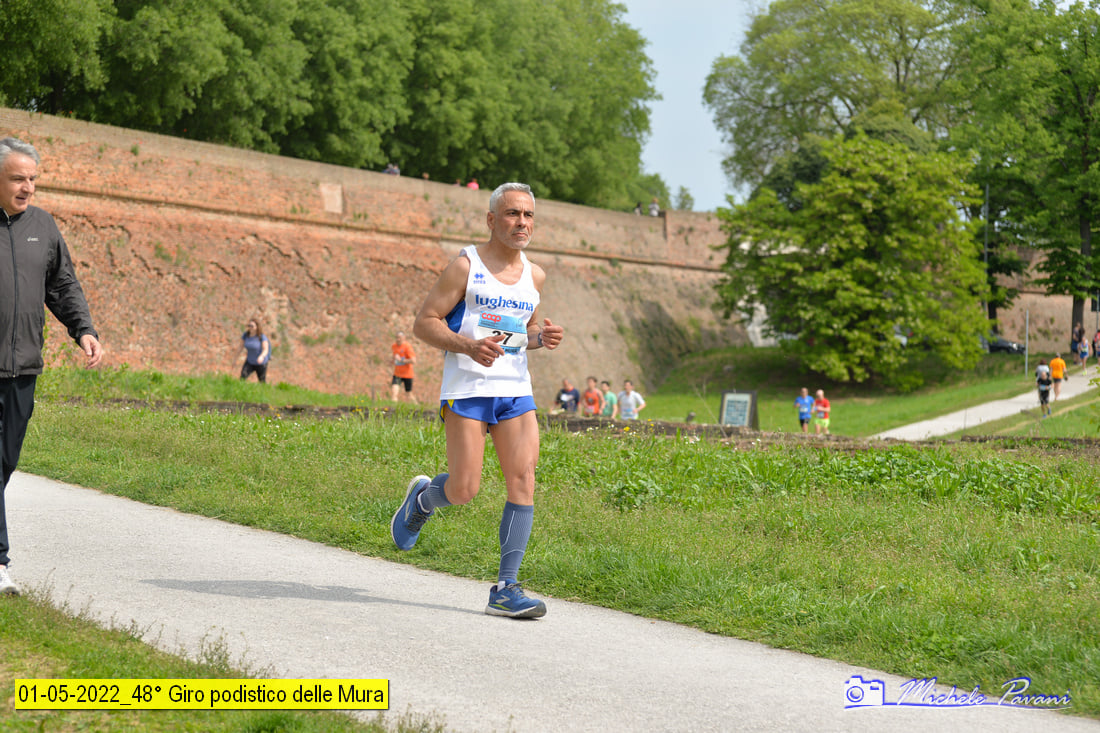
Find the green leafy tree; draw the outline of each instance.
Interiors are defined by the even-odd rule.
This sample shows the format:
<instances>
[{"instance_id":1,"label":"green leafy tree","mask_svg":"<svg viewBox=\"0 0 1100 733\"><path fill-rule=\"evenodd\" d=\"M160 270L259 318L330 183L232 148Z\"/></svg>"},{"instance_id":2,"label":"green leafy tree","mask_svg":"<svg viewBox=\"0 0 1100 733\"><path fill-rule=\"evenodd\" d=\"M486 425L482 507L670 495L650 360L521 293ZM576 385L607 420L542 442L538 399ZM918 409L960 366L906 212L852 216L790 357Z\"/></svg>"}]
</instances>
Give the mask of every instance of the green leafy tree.
<instances>
[{"instance_id":1,"label":"green leafy tree","mask_svg":"<svg viewBox=\"0 0 1100 733\"><path fill-rule=\"evenodd\" d=\"M479 176L497 161L490 142L490 132L511 121L512 112L507 75L493 64L493 8L473 0L415 0L406 4L411 32L417 40L403 84L408 114L396 124L386 141L387 156L398 163L408 175L426 174L433 180L447 182Z\"/></svg>"},{"instance_id":2,"label":"green leafy tree","mask_svg":"<svg viewBox=\"0 0 1100 733\"><path fill-rule=\"evenodd\" d=\"M102 63L110 81L103 90L71 88L70 97L75 114L83 119L169 134L174 134L176 123L186 114L194 111L206 83L229 71L227 56L233 40L221 17L229 0L167 0L155 4L136 0L116 0L115 5L118 18L104 39Z\"/></svg>"},{"instance_id":3,"label":"green leafy tree","mask_svg":"<svg viewBox=\"0 0 1100 733\"><path fill-rule=\"evenodd\" d=\"M649 130L648 101L657 98L652 84L653 72L644 51L645 40L622 20L623 7L606 0L562 0L550 4L536 0L495 0L483 6L490 35L492 72L507 81L503 96L490 100L489 119L478 121L481 146L487 151L485 167L469 173L489 183L515 179L526 180L544 197L617 209L631 207L631 183L642 177L640 162L642 145Z\"/></svg>"},{"instance_id":4,"label":"green leafy tree","mask_svg":"<svg viewBox=\"0 0 1100 733\"><path fill-rule=\"evenodd\" d=\"M101 41L110 31L115 18L112 0L5 0L0 11L0 67L0 104L51 114L67 114L73 110L67 95L72 86L97 90L103 89L107 76L100 61Z\"/></svg>"},{"instance_id":5,"label":"green leafy tree","mask_svg":"<svg viewBox=\"0 0 1100 733\"><path fill-rule=\"evenodd\" d=\"M983 331L979 303L985 295L985 280L971 224L963 218L957 206L974 200L965 178L970 165L959 157L944 153L921 154L903 145L871 139L860 133L820 141L815 147L823 167L816 183L795 182L786 202L771 188L760 188L750 202L717 212L729 237L719 296L728 314L766 309L766 328L783 339L808 368L835 380L861 382L878 375L899 385L913 386L919 378L906 372L910 352L894 335L898 327L912 330L918 340L958 368L972 367L980 356L979 337Z\"/></svg>"},{"instance_id":6,"label":"green leafy tree","mask_svg":"<svg viewBox=\"0 0 1100 733\"><path fill-rule=\"evenodd\" d=\"M280 152L290 156L354 167L383 167L386 162L386 139L409 114L404 86L415 45L406 14L398 0L299 0L299 12L293 26L294 36L306 47L308 58L300 80L309 90L310 111L277 140Z\"/></svg>"},{"instance_id":7,"label":"green leafy tree","mask_svg":"<svg viewBox=\"0 0 1100 733\"><path fill-rule=\"evenodd\" d=\"M1085 298L1100 288L1100 260L1092 245L1092 235L1100 220L1100 44L1100 2L1074 3L1063 10L1048 0L1032 5L1024 0L990 0L973 40L975 64L972 94L974 105L970 123L955 131L956 145L977 151L982 181L989 183L993 199L1000 204L999 230L1025 240L1042 252L1039 281L1049 293L1073 296L1072 321L1083 322Z\"/></svg>"},{"instance_id":8,"label":"green leafy tree","mask_svg":"<svg viewBox=\"0 0 1100 733\"><path fill-rule=\"evenodd\" d=\"M694 207L694 199L689 190L686 187L682 186L678 190L675 202L675 209L683 211L691 211Z\"/></svg>"},{"instance_id":9,"label":"green leafy tree","mask_svg":"<svg viewBox=\"0 0 1100 733\"><path fill-rule=\"evenodd\" d=\"M273 3L266 0L234 0L223 5L218 18L226 33L220 53L225 62L224 71L206 80L195 103L172 124L171 134L275 153L283 152L275 140L293 125L300 124L311 108L311 100L315 93L304 76L308 55L306 47L293 33L292 24L298 14L308 12L308 8L299 9L297 0L283 0Z\"/></svg>"},{"instance_id":10,"label":"green leafy tree","mask_svg":"<svg viewBox=\"0 0 1100 733\"><path fill-rule=\"evenodd\" d=\"M412 175L427 173L436 180L479 178L488 185L515 179L531 182L539 196L615 208L629 208L641 190L656 187L641 167L641 148L649 129L648 102L656 98L644 39L623 20L624 8L608 0L483 0L200 0L8 0L4 5L4 77L0 82L0 99L24 108L348 166L380 168L391 159Z\"/></svg>"},{"instance_id":11,"label":"green leafy tree","mask_svg":"<svg viewBox=\"0 0 1100 733\"><path fill-rule=\"evenodd\" d=\"M945 0L777 0L753 18L739 54L717 58L704 88L704 99L732 152L722 164L734 184L759 185L772 166L810 136L829 137L848 128L854 118L885 102L895 104L911 124L940 135L956 122L959 72L967 56L967 46L956 42L960 29L965 28L972 13L968 3Z\"/></svg>"}]
</instances>

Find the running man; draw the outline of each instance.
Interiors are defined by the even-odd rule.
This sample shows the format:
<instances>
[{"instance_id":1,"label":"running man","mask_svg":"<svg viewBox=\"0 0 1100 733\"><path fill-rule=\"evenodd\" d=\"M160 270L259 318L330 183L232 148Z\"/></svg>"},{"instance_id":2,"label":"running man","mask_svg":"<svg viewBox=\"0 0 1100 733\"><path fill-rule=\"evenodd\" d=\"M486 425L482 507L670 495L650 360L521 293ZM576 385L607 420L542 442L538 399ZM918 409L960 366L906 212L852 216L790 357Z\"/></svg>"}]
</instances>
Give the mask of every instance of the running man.
<instances>
[{"instance_id":1,"label":"running man","mask_svg":"<svg viewBox=\"0 0 1100 733\"><path fill-rule=\"evenodd\" d=\"M808 388L804 387L800 390L800 395L795 399L794 404L798 410L798 414L800 426L802 433L807 434L809 425L812 419L815 400L809 394Z\"/></svg>"},{"instance_id":2,"label":"running man","mask_svg":"<svg viewBox=\"0 0 1100 733\"><path fill-rule=\"evenodd\" d=\"M562 342L564 328L538 316L538 307L546 273L523 254L533 235L535 201L529 185L505 182L491 194L487 223L490 235L487 243L466 247L446 268L427 296L415 320L413 332L418 339L445 352L440 413L445 425L448 473L412 478L404 499L391 520L391 536L400 550L413 548L422 528L438 508L470 502L480 489L486 433L491 434L508 492L499 530L501 556L497 583L491 588L485 613L515 618L537 618L546 614L545 602L527 597L518 581L518 572L532 530L535 468L539 455L539 433L526 352L541 347L553 350Z\"/></svg>"},{"instance_id":3,"label":"running man","mask_svg":"<svg viewBox=\"0 0 1100 733\"><path fill-rule=\"evenodd\" d=\"M395 341L391 346L393 358L393 373L391 381L391 401L395 402L399 400L400 390L403 385L406 395L412 403L418 403L417 397L413 394L414 368L416 361L415 353L408 341L403 331L398 331L395 336Z\"/></svg>"},{"instance_id":4,"label":"running man","mask_svg":"<svg viewBox=\"0 0 1100 733\"><path fill-rule=\"evenodd\" d=\"M1058 400L1060 396L1062 382L1068 378L1066 362L1062 359L1061 354L1057 353L1054 359L1051 360L1049 366L1053 382L1053 399Z\"/></svg>"},{"instance_id":5,"label":"running man","mask_svg":"<svg viewBox=\"0 0 1100 733\"><path fill-rule=\"evenodd\" d=\"M819 389L816 392L813 406L815 429L816 434L829 434L831 404L825 396L823 390Z\"/></svg>"}]
</instances>

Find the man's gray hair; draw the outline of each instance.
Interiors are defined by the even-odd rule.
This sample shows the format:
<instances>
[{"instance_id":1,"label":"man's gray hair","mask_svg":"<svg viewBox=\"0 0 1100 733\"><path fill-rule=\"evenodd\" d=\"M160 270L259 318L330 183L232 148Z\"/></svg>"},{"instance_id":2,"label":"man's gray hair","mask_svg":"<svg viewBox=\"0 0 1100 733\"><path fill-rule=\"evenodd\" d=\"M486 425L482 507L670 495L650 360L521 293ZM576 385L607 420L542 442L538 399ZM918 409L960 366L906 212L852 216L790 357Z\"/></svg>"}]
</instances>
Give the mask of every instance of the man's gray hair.
<instances>
[{"instance_id":1,"label":"man's gray hair","mask_svg":"<svg viewBox=\"0 0 1100 733\"><path fill-rule=\"evenodd\" d=\"M16 138L12 137L8 137L0 140L0 167L3 167L9 155L16 153L24 155L33 159L36 165L40 164L41 160L38 152L32 145Z\"/></svg>"},{"instance_id":2,"label":"man's gray hair","mask_svg":"<svg viewBox=\"0 0 1100 733\"><path fill-rule=\"evenodd\" d=\"M498 203L505 193L514 191L518 191L526 194L530 196L532 200L532 204L534 204L535 198L529 185L517 182L510 182L499 185L490 196L489 207L490 212L496 213Z\"/></svg>"}]
</instances>

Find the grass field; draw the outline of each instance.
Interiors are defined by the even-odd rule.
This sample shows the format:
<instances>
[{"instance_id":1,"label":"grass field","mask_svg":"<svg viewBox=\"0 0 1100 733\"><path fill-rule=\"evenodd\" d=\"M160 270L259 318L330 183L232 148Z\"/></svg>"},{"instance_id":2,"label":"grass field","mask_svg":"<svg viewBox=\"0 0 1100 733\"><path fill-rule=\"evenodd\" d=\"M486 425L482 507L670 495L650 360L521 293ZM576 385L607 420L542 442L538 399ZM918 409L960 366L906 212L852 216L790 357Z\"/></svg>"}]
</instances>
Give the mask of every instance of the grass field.
<instances>
[{"instance_id":1,"label":"grass field","mask_svg":"<svg viewBox=\"0 0 1100 733\"><path fill-rule=\"evenodd\" d=\"M1019 441L1010 453L976 443L834 451L819 445L735 450L721 443L593 432L581 438L553 430L544 433L539 478L539 518L522 574L537 593L601 605L901 674L996 690L1008 678L1028 674L1041 689L1071 691L1074 714L1100 716L1100 462L1097 451L1048 450L1041 441ZM503 486L494 460L488 460L482 497L436 520L412 552L398 554L388 536L388 519L410 474L443 470L444 438L437 421L376 415L365 402L219 378L177 378L154 374L73 372L46 377L21 469L144 501L307 538L370 555L484 580L496 577L496 526ZM960 400L1011 396L1031 388L1020 361L988 358L979 374L944 375L913 395L825 386L834 400L834 425L852 425L851 435L865 434L961 407ZM127 631L100 632L74 620L83 654L43 643L54 612L31 598L0 605L0 641L28 661L18 669L0 657L0 684L36 668L58 675L91 668L86 656L111 661L121 646L138 646ZM692 410L691 398L716 405L711 389L730 363L767 365L771 379L757 382L762 424L794 423L793 396L802 379L772 353L713 352L688 360L650 400L649 418ZM165 399L357 403L371 415L319 420L110 406L108 398L150 396ZM1095 405L1086 401L1041 423L1052 435L1064 421L1075 438L1095 434ZM98 728L99 719L44 718L49 728ZM224 730L255 730L254 719L228 717ZM310 730L312 719L272 729ZM127 720L106 720L107 729L123 730ZM201 676L229 676L218 664ZM85 404L69 404L64 397L85 394Z\"/></svg>"}]
</instances>

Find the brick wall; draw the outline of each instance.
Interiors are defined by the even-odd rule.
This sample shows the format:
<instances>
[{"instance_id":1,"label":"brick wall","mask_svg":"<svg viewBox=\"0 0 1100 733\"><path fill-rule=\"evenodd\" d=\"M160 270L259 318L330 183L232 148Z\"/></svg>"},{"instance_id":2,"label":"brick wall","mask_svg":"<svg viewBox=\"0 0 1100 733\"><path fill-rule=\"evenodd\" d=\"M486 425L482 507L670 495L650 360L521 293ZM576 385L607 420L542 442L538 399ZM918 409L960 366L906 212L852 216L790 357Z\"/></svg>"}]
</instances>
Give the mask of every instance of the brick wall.
<instances>
[{"instance_id":1,"label":"brick wall","mask_svg":"<svg viewBox=\"0 0 1100 733\"><path fill-rule=\"evenodd\" d=\"M0 132L34 143L43 157L35 203L55 215L71 249L107 352L106 365L154 369L171 373L237 373L243 358L238 351L245 320L259 313L274 346L269 378L333 392L374 394L389 388L389 345L396 330L408 330L426 290L462 246L485 241L488 191L309 162L15 110L0 109ZM548 405L563 376L580 383L589 373L616 383L627 377L651 388L685 351L746 341L743 329L718 318L711 308L719 258L709 247L724 240L713 215L674 211L656 218L539 200L531 258L549 272L540 313L567 326L567 339L556 353L535 352L530 360L539 405ZM423 401L433 401L438 393L441 356L414 340L419 355L417 391ZM71 359L73 350L53 327L49 353Z\"/></svg>"}]
</instances>

